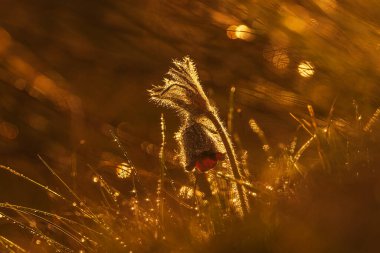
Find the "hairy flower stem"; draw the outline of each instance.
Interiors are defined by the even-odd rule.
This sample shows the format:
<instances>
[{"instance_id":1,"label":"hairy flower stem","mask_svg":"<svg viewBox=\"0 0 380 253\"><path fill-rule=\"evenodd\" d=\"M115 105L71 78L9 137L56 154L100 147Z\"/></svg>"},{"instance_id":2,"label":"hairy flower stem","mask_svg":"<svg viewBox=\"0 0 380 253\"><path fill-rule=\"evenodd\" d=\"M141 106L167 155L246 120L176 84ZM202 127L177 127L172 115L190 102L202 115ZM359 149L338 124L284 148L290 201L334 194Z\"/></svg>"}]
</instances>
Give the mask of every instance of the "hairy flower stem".
<instances>
[{"instance_id":1,"label":"hairy flower stem","mask_svg":"<svg viewBox=\"0 0 380 253\"><path fill-rule=\"evenodd\" d=\"M234 176L236 180L241 180L241 176L239 172L237 159L236 156L232 143L228 135L227 131L220 120L216 114L216 112L210 111L207 116L211 121L214 125L218 132L225 147L230 163L233 175ZM244 197L243 188L241 185L237 184L237 189L242 209L243 213L243 217L244 216L248 213L248 209L247 204Z\"/></svg>"}]
</instances>

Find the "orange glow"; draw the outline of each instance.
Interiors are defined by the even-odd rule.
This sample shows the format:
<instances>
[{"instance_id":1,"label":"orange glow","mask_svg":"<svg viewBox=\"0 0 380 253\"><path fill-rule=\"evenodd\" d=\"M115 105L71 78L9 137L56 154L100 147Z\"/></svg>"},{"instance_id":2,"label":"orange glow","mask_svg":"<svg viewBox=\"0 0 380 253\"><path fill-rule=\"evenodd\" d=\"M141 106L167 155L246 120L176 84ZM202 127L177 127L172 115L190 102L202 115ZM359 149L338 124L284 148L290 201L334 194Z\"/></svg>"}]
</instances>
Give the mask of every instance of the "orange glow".
<instances>
[{"instance_id":1,"label":"orange glow","mask_svg":"<svg viewBox=\"0 0 380 253\"><path fill-rule=\"evenodd\" d=\"M286 4L282 6L281 13L283 16L283 23L285 27L294 32L300 33L304 31L307 27L307 22L308 22L310 18L309 17L308 11L299 5L290 5Z\"/></svg>"},{"instance_id":2,"label":"orange glow","mask_svg":"<svg viewBox=\"0 0 380 253\"><path fill-rule=\"evenodd\" d=\"M8 32L3 29L0 26L0 55L4 54L7 51L11 44L11 37Z\"/></svg>"},{"instance_id":3,"label":"orange glow","mask_svg":"<svg viewBox=\"0 0 380 253\"><path fill-rule=\"evenodd\" d=\"M286 49L275 47L269 47L263 51L263 57L274 66L277 70L282 70L280 71L286 70L290 62L290 58L289 57Z\"/></svg>"},{"instance_id":4,"label":"orange glow","mask_svg":"<svg viewBox=\"0 0 380 253\"><path fill-rule=\"evenodd\" d=\"M56 89L54 81L44 75L38 75L34 80L33 84L33 88L40 93L47 96L47 95L51 94L51 95L55 93L56 91Z\"/></svg>"},{"instance_id":5,"label":"orange glow","mask_svg":"<svg viewBox=\"0 0 380 253\"><path fill-rule=\"evenodd\" d=\"M228 27L227 30L227 37L231 39L237 39L236 32L235 32L237 27L236 25L232 25Z\"/></svg>"},{"instance_id":6,"label":"orange glow","mask_svg":"<svg viewBox=\"0 0 380 253\"><path fill-rule=\"evenodd\" d=\"M298 66L298 73L303 77L308 78L314 75L314 66L311 62L307 61L302 61Z\"/></svg>"},{"instance_id":7,"label":"orange glow","mask_svg":"<svg viewBox=\"0 0 380 253\"><path fill-rule=\"evenodd\" d=\"M7 58L9 64L11 69L17 73L28 79L33 79L36 73L35 69L28 63L19 57L15 56L12 56Z\"/></svg>"},{"instance_id":8,"label":"orange glow","mask_svg":"<svg viewBox=\"0 0 380 253\"><path fill-rule=\"evenodd\" d=\"M92 178L92 180L94 183L98 183L99 181L99 177L95 176Z\"/></svg>"},{"instance_id":9,"label":"orange glow","mask_svg":"<svg viewBox=\"0 0 380 253\"><path fill-rule=\"evenodd\" d=\"M236 26L237 25L232 25L227 28L227 37L231 39L239 39L247 41L252 41L254 38L253 30L247 26L246 25L242 25Z\"/></svg>"},{"instance_id":10,"label":"orange glow","mask_svg":"<svg viewBox=\"0 0 380 253\"><path fill-rule=\"evenodd\" d=\"M253 30L245 25L240 25L236 27L235 32L236 37L240 39L248 41L252 41L254 38Z\"/></svg>"},{"instance_id":11,"label":"orange glow","mask_svg":"<svg viewBox=\"0 0 380 253\"><path fill-rule=\"evenodd\" d=\"M18 136L19 132L18 127L8 122L2 121L4 122L0 122L0 136L4 137L5 138L11 140L15 139Z\"/></svg>"},{"instance_id":12,"label":"orange glow","mask_svg":"<svg viewBox=\"0 0 380 253\"><path fill-rule=\"evenodd\" d=\"M118 178L123 179L129 178L132 174L132 168L126 163L122 163L118 165L116 169L116 174Z\"/></svg>"},{"instance_id":13,"label":"orange glow","mask_svg":"<svg viewBox=\"0 0 380 253\"><path fill-rule=\"evenodd\" d=\"M313 2L320 8L325 12L329 14L333 13L336 9L337 8L337 4L336 0L314 0Z\"/></svg>"},{"instance_id":14,"label":"orange glow","mask_svg":"<svg viewBox=\"0 0 380 253\"><path fill-rule=\"evenodd\" d=\"M287 68L289 64L290 60L287 54L282 54L283 53L279 54L275 54L273 57L272 62L275 67L280 70L283 70Z\"/></svg>"},{"instance_id":15,"label":"orange glow","mask_svg":"<svg viewBox=\"0 0 380 253\"><path fill-rule=\"evenodd\" d=\"M20 78L21 79L17 79L14 83L14 85L17 89L21 90L25 89L25 88L27 84L25 80Z\"/></svg>"}]
</instances>

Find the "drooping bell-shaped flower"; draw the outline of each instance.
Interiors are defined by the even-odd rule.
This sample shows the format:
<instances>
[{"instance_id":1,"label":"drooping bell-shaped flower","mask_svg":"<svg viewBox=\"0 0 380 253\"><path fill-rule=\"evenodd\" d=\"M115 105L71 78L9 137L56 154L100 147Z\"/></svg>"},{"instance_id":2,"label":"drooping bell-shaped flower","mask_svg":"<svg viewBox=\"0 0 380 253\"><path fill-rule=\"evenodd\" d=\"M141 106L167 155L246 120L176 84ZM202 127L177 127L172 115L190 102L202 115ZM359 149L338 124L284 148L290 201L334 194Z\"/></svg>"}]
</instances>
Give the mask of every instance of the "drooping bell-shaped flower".
<instances>
[{"instance_id":1,"label":"drooping bell-shaped flower","mask_svg":"<svg viewBox=\"0 0 380 253\"><path fill-rule=\"evenodd\" d=\"M200 172L205 172L215 167L218 162L224 159L224 154L227 154L229 165L227 169L228 174L232 174L235 180L240 180L241 176L239 166L233 146L226 129L219 118L216 108L211 105L200 83L196 68L191 59L187 56L180 60L173 60L174 67L170 69L163 81L163 84L154 86L149 91L151 101L159 105L174 109L176 110L180 117L182 125L177 135L177 139L179 142L180 152L179 157L183 166L187 170L191 170L195 168ZM247 213L247 202L246 204L243 187L232 181L231 195L234 196L231 200L232 205L241 214Z\"/></svg>"},{"instance_id":2,"label":"drooping bell-shaped flower","mask_svg":"<svg viewBox=\"0 0 380 253\"><path fill-rule=\"evenodd\" d=\"M198 121L187 120L176 134L176 138L180 145L180 152L179 156L183 167L189 172L195 168L200 172L205 172L215 167L218 161L224 160L224 156L225 150L218 134L211 124L207 124L207 120L205 119Z\"/></svg>"}]
</instances>

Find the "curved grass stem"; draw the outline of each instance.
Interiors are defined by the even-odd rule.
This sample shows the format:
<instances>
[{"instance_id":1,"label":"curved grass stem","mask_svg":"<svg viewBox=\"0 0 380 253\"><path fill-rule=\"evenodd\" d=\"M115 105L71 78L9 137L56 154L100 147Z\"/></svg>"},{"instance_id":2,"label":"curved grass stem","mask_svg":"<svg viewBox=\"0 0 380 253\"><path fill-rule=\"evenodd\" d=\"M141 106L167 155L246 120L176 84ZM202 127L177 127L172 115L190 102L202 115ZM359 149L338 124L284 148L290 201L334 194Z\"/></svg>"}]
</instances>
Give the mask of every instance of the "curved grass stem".
<instances>
[{"instance_id":1,"label":"curved grass stem","mask_svg":"<svg viewBox=\"0 0 380 253\"><path fill-rule=\"evenodd\" d=\"M215 111L211 111L208 113L208 117L214 125L218 132L225 147L227 154L231 167L233 175L234 176L236 180L241 180L241 175L240 175L238 166L237 157L233 148L232 142L229 137L227 131L220 120ZM237 184L237 189L241 205L242 211L244 216L249 213L248 212L248 208L247 204L245 200L243 188L241 185Z\"/></svg>"}]
</instances>

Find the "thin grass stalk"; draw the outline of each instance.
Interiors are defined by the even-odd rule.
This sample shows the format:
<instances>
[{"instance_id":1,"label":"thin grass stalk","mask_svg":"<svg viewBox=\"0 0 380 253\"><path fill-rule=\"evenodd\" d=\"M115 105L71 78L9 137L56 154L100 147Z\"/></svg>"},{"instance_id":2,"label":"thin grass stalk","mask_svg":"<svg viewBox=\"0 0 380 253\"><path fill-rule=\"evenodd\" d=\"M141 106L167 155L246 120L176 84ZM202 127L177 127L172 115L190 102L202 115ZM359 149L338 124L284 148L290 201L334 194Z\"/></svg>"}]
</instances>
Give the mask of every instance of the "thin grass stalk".
<instances>
[{"instance_id":1,"label":"thin grass stalk","mask_svg":"<svg viewBox=\"0 0 380 253\"><path fill-rule=\"evenodd\" d=\"M162 238L164 233L164 198L163 194L164 192L163 185L164 187L165 172L166 170L164 153L165 151L165 134L166 128L164 116L165 115L161 114L161 131L162 141L160 149L159 157L160 159L160 176L158 185L157 190L158 207L159 215L159 224L160 228L159 232L160 238Z\"/></svg>"},{"instance_id":2,"label":"thin grass stalk","mask_svg":"<svg viewBox=\"0 0 380 253\"><path fill-rule=\"evenodd\" d=\"M227 127L228 131L232 136L233 132L233 123L234 109L235 95L236 89L233 85L230 90L229 103L229 109L228 114Z\"/></svg>"},{"instance_id":3,"label":"thin grass stalk","mask_svg":"<svg viewBox=\"0 0 380 253\"><path fill-rule=\"evenodd\" d=\"M27 252L27 251L17 244L10 240L2 236L0 236L0 244L4 245L8 250L11 250L11 252ZM16 250L18 251L13 251L13 249L12 248L18 249Z\"/></svg>"}]
</instances>

